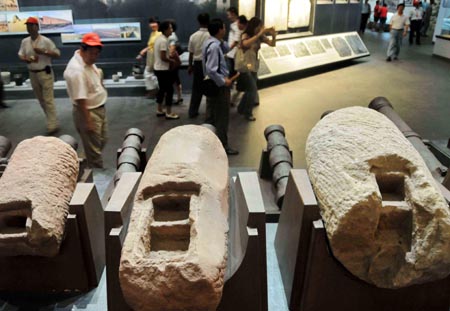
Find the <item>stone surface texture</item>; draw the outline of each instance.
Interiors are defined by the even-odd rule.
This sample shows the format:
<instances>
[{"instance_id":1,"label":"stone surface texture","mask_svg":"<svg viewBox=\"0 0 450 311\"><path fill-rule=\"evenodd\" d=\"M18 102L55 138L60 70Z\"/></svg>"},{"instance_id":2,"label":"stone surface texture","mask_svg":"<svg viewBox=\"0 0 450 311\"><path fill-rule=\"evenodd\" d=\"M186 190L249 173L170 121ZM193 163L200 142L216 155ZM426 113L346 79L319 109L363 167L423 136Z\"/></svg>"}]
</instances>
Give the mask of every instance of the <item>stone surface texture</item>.
<instances>
[{"instance_id":1,"label":"stone surface texture","mask_svg":"<svg viewBox=\"0 0 450 311\"><path fill-rule=\"evenodd\" d=\"M359 278L382 288L398 288L443 278L450 274L450 217L449 208L424 162L418 153L392 122L383 115L373 110L360 107L351 107L338 110L324 117L310 132L306 146L306 156L308 172L317 197L329 240L334 256L351 272Z\"/></svg>"},{"instance_id":2,"label":"stone surface texture","mask_svg":"<svg viewBox=\"0 0 450 311\"><path fill-rule=\"evenodd\" d=\"M70 200L75 189L78 175L78 158L76 152L67 144L58 138L38 136L34 138L25 140L18 144L0 181L0 256L30 255L51 257L57 255L63 238Z\"/></svg>"},{"instance_id":3,"label":"stone surface texture","mask_svg":"<svg viewBox=\"0 0 450 311\"><path fill-rule=\"evenodd\" d=\"M228 212L228 160L220 141L210 130L200 126L187 125L172 129L163 135L154 150L143 175L136 194L127 235L123 246L119 271L121 287L127 303L135 310L215 310L221 299L227 254Z\"/></svg>"}]
</instances>

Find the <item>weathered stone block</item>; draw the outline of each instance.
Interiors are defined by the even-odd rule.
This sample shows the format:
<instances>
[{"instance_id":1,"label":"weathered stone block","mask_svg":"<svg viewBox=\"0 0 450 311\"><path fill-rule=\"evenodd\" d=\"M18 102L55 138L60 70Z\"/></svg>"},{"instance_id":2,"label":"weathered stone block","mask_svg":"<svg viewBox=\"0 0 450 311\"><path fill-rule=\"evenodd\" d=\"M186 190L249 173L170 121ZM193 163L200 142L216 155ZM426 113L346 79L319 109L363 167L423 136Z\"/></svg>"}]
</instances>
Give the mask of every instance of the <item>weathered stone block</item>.
<instances>
[{"instance_id":1,"label":"weathered stone block","mask_svg":"<svg viewBox=\"0 0 450 311\"><path fill-rule=\"evenodd\" d=\"M78 173L78 158L76 152L67 144L58 138L41 136L22 141L16 148L0 181L0 256L30 255L43 256L53 256L57 254L64 235L64 229L69 207L69 203L76 185Z\"/></svg>"},{"instance_id":2,"label":"weathered stone block","mask_svg":"<svg viewBox=\"0 0 450 311\"><path fill-rule=\"evenodd\" d=\"M201 126L188 125L178 127L169 131L161 137L147 165L136 194L127 235L123 246L119 273L121 286L126 301L135 310L215 310L220 301L223 287L224 270L226 266L228 221L228 160L221 143L211 131Z\"/></svg>"},{"instance_id":3,"label":"weathered stone block","mask_svg":"<svg viewBox=\"0 0 450 311\"><path fill-rule=\"evenodd\" d=\"M346 268L356 276L379 287L396 288L429 281L446 277L450 272L450 217L449 208L424 162L418 153L391 121L381 114L370 109L358 107L350 107L333 112L318 122L309 135L306 146L306 157L309 175L316 193L329 240L334 255Z\"/></svg>"}]
</instances>

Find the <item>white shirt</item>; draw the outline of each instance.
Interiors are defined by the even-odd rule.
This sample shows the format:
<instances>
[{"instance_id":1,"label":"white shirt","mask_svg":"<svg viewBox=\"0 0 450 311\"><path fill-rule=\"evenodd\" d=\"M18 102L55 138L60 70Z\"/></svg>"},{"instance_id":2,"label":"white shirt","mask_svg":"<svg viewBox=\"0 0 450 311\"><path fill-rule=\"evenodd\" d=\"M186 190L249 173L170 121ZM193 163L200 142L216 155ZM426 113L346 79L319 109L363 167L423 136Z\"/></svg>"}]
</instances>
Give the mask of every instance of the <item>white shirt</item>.
<instances>
[{"instance_id":1,"label":"white shirt","mask_svg":"<svg viewBox=\"0 0 450 311\"><path fill-rule=\"evenodd\" d=\"M409 19L403 12L402 16L397 13L395 13L391 19L391 20L390 24L392 29L401 30L403 30L405 25L409 25L410 23Z\"/></svg>"},{"instance_id":2,"label":"white shirt","mask_svg":"<svg viewBox=\"0 0 450 311\"><path fill-rule=\"evenodd\" d=\"M102 84L100 71L94 63L92 66L87 65L82 58L78 49L69 62L64 72L64 77L67 83L67 91L69 96L72 101L73 105L77 106L76 100L84 99L87 100L87 109L93 109L104 105L107 99L107 92Z\"/></svg>"},{"instance_id":3,"label":"white shirt","mask_svg":"<svg viewBox=\"0 0 450 311\"><path fill-rule=\"evenodd\" d=\"M238 21L234 21L230 26L230 30L228 39L228 43L230 47L231 47L234 42L240 42L241 38L242 31L239 30L238 25ZM230 58L234 58L238 47L237 45L234 47L228 52L226 56Z\"/></svg>"},{"instance_id":4,"label":"white shirt","mask_svg":"<svg viewBox=\"0 0 450 311\"><path fill-rule=\"evenodd\" d=\"M416 8L412 11L411 11L410 15L410 19L413 20L422 20L423 16L423 10L420 8Z\"/></svg>"},{"instance_id":5,"label":"white shirt","mask_svg":"<svg viewBox=\"0 0 450 311\"><path fill-rule=\"evenodd\" d=\"M20 56L29 58L29 57L33 56L38 59L38 61L27 64L28 69L33 70L42 70L47 66L51 66L51 57L41 54L37 54L34 52L34 48L39 48L45 51L45 50L54 52L60 55L60 51L56 47L54 43L48 38L44 36L40 35L35 39L37 40L32 40L30 36L22 40L20 48L18 54Z\"/></svg>"},{"instance_id":6,"label":"white shirt","mask_svg":"<svg viewBox=\"0 0 450 311\"><path fill-rule=\"evenodd\" d=\"M210 36L209 32L208 32L207 28L200 28L199 30L190 36L188 45L188 49L189 53L193 53L193 60L196 61L202 61L202 48L203 44Z\"/></svg>"},{"instance_id":7,"label":"white shirt","mask_svg":"<svg viewBox=\"0 0 450 311\"><path fill-rule=\"evenodd\" d=\"M371 8L369 3L366 4L365 2L362 7L362 9L361 13L364 14L369 14L371 12Z\"/></svg>"},{"instance_id":8,"label":"white shirt","mask_svg":"<svg viewBox=\"0 0 450 311\"><path fill-rule=\"evenodd\" d=\"M169 57L169 51L168 38L163 34L158 37L155 42L154 47L155 58L154 63L154 70L169 70L170 64L169 62L162 61L160 54L161 51L166 51L166 56Z\"/></svg>"}]
</instances>

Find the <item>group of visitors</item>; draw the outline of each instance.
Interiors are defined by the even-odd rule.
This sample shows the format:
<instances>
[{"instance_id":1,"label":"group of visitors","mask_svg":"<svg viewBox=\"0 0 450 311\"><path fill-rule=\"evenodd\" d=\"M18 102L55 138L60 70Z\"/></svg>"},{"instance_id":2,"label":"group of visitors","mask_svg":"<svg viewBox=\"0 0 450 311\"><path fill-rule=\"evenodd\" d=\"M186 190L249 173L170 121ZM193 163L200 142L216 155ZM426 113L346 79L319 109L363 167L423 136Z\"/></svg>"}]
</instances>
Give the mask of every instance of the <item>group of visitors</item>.
<instances>
[{"instance_id":1,"label":"group of visitors","mask_svg":"<svg viewBox=\"0 0 450 311\"><path fill-rule=\"evenodd\" d=\"M190 36L188 46L189 57L188 72L193 77L191 101L188 114L190 119L198 117L201 101L204 94L204 81L209 79L213 81L217 88L217 92L213 95L206 96L206 113L205 122L214 125L218 135L228 155L238 154L237 150L232 149L228 144L227 136L230 106L235 106L231 101L231 89L233 89L233 101L241 97L237 110L249 121L255 121L252 111L254 106L259 104L259 98L257 90L257 72L259 67L258 52L262 42L274 47L276 40L276 32L274 28L265 28L260 18L254 17L249 20L243 15L239 16L237 8L231 7L227 10L227 16L231 24L227 43L224 39L226 35L226 26L221 19L211 19L207 13L200 13L197 18L199 29ZM156 97L157 106L156 115L163 116L170 121L180 117L172 111L173 90L174 86L181 86L178 78L177 69L180 65L177 51L170 42L175 22L170 20L159 23L153 18L148 21L152 31L146 48L141 50L138 57L143 57L147 52L147 85L149 85L152 74L156 75L159 87ZM181 102L181 87L177 102Z\"/></svg>"},{"instance_id":2,"label":"group of visitors","mask_svg":"<svg viewBox=\"0 0 450 311\"><path fill-rule=\"evenodd\" d=\"M103 45L98 35L94 33L87 33L82 37L80 49L76 50L68 64L64 73L64 77L67 82L67 91L73 105L73 121L82 141L88 165L92 167L99 168L103 167L102 150L105 145L107 137L107 125L105 109L105 105L107 98L107 92L103 85L103 73L96 67L95 63L102 49ZM39 33L39 22L37 18L29 17L26 21L26 26L29 36L22 40L18 55L20 59L27 64L32 89L40 104L46 116L47 132L48 136L59 131L59 127L54 100L54 75L52 67L52 59L60 57L60 51L51 40Z\"/></svg>"},{"instance_id":3,"label":"group of visitors","mask_svg":"<svg viewBox=\"0 0 450 311\"><path fill-rule=\"evenodd\" d=\"M231 23L228 43L224 40L226 36L226 27L223 21L217 18L210 20L208 13L199 14L197 19L201 27L189 38L189 62L188 73L193 75L192 95L189 110L189 118L196 118L199 114L199 108L204 91L205 78L212 80L217 89L215 93L206 95L206 122L215 126L218 137L228 155L235 155L239 152L229 146L227 135L231 102L230 89L238 88L234 92L234 98L242 97L237 110L249 121L255 121L252 111L254 106L260 104L257 90L258 52L262 42L275 47L276 33L275 28L265 28L261 20L255 16L249 20L243 15L239 16L236 8L232 7L227 10L227 16ZM67 91L73 105L73 121L82 141L88 165L94 168L103 168L102 150L106 144L108 130L105 107L108 95L103 83L103 72L94 64L102 51L103 44L96 33L87 33L82 38L80 48L75 51L64 72L64 78L67 83ZM177 103L181 103L181 85L177 70L181 65L178 39L174 33L177 24L172 20L167 20L160 23L152 17L148 23L151 31L147 46L139 52L138 58L143 58L146 54L146 67L145 72L147 89L156 88L149 82L156 76L158 87L156 98L156 115L169 120L179 119L179 115L172 111L174 86L177 90ZM30 36L23 39L18 54L19 58L27 64L32 88L46 116L47 135L54 134L60 130L54 102L54 76L51 60L60 56L60 51L50 39L39 34L39 21L31 16L26 22L27 30ZM3 102L3 85L1 85L0 108L8 108Z\"/></svg>"}]
</instances>

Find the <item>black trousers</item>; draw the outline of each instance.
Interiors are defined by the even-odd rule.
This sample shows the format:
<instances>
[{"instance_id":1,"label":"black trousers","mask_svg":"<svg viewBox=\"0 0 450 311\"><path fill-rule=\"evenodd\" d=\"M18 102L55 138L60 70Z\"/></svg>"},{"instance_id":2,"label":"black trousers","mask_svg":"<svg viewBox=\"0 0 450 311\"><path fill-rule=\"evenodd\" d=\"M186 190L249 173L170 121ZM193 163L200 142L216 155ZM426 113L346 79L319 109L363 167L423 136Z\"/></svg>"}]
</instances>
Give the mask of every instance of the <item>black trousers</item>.
<instances>
[{"instance_id":1,"label":"black trousers","mask_svg":"<svg viewBox=\"0 0 450 311\"><path fill-rule=\"evenodd\" d=\"M422 20L411 20L410 26L409 43L412 44L414 39L414 35L416 38L416 44L420 44L420 32L422 24Z\"/></svg>"},{"instance_id":2,"label":"black trousers","mask_svg":"<svg viewBox=\"0 0 450 311\"><path fill-rule=\"evenodd\" d=\"M361 14L361 19L360 30L363 34L364 33L367 25L368 19L370 15L370 13L366 13L368 14Z\"/></svg>"},{"instance_id":3,"label":"black trousers","mask_svg":"<svg viewBox=\"0 0 450 311\"><path fill-rule=\"evenodd\" d=\"M3 103L4 99L4 87L3 82L0 78L0 103Z\"/></svg>"},{"instance_id":4,"label":"black trousers","mask_svg":"<svg viewBox=\"0 0 450 311\"><path fill-rule=\"evenodd\" d=\"M217 135L220 140L225 148L228 147L228 139L227 134L229 123L230 96L230 89L224 86L220 87L218 96L212 97L207 97L207 104L211 109L211 124L215 126Z\"/></svg>"},{"instance_id":5,"label":"black trousers","mask_svg":"<svg viewBox=\"0 0 450 311\"><path fill-rule=\"evenodd\" d=\"M189 116L192 117L196 116L198 113L202 98L203 94L202 93L201 87L201 83L204 78L203 71L202 61L194 61L193 65L193 77L192 92L190 104L189 109Z\"/></svg>"},{"instance_id":6,"label":"black trousers","mask_svg":"<svg viewBox=\"0 0 450 311\"><path fill-rule=\"evenodd\" d=\"M165 97L165 105L167 106L171 106L172 104L174 89L173 91L173 86L175 79L174 73L173 71L165 70L154 70L154 72L157 78L159 86L159 90L156 96L156 101L158 104L162 104Z\"/></svg>"}]
</instances>

